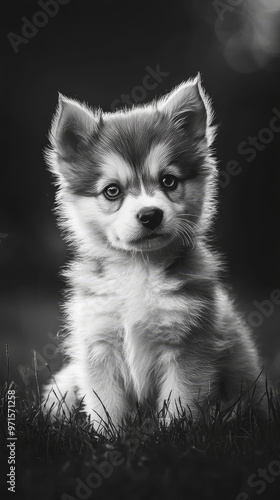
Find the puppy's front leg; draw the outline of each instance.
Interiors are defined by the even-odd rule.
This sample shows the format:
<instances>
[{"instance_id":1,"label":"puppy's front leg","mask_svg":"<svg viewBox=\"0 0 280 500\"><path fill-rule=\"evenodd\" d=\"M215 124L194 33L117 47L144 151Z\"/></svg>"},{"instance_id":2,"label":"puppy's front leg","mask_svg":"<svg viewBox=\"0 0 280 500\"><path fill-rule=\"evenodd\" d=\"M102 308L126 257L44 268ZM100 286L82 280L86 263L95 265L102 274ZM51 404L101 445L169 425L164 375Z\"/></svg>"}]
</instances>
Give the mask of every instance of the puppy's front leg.
<instances>
[{"instance_id":1,"label":"puppy's front leg","mask_svg":"<svg viewBox=\"0 0 280 500\"><path fill-rule=\"evenodd\" d=\"M129 406L128 399L126 394L128 382L127 372L124 361L122 357L121 343L116 326L112 318L97 317L94 321L94 331L91 331L84 343L84 355L85 359L81 358L80 364L82 376L80 377L79 390L79 396L83 399L86 412L90 415L93 422L104 425L110 421L118 428L126 414L129 413Z\"/></svg>"},{"instance_id":2,"label":"puppy's front leg","mask_svg":"<svg viewBox=\"0 0 280 500\"><path fill-rule=\"evenodd\" d=\"M159 382L160 387L157 408L159 413L165 407L164 415L166 422L169 422L172 416L177 416L181 413L181 409L185 410L187 415L190 414L195 417L199 414L199 407L206 405L213 396L216 391L215 375L210 363L200 360L193 360L189 353L180 353L179 350L171 350L161 357L159 373L161 373L161 378ZM164 401L169 403L164 407Z\"/></svg>"}]
</instances>

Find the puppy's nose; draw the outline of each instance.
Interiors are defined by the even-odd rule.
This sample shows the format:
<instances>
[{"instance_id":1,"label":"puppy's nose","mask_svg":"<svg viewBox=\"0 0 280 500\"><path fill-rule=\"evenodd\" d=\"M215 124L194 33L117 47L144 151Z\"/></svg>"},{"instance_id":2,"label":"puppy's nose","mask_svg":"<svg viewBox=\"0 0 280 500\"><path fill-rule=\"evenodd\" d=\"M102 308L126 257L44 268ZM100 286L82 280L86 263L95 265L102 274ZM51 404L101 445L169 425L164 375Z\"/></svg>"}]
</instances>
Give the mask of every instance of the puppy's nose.
<instances>
[{"instance_id":1,"label":"puppy's nose","mask_svg":"<svg viewBox=\"0 0 280 500\"><path fill-rule=\"evenodd\" d=\"M163 211L157 208L149 207L150 208L145 208L141 210L138 214L138 217L143 226L152 230L156 228L161 222L163 218Z\"/></svg>"}]
</instances>

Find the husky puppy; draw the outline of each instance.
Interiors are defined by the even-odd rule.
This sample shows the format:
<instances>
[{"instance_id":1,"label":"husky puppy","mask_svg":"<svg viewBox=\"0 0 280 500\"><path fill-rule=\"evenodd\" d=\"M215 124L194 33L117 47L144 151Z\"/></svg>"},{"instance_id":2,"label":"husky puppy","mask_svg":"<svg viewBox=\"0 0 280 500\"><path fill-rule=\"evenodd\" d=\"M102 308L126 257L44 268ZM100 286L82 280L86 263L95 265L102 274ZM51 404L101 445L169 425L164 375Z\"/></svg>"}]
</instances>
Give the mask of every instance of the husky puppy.
<instances>
[{"instance_id":1,"label":"husky puppy","mask_svg":"<svg viewBox=\"0 0 280 500\"><path fill-rule=\"evenodd\" d=\"M71 409L77 398L83 398L84 407L93 421L106 419L106 410L116 426L135 411L137 401L144 406L147 401L156 411L160 411L165 400L169 400L168 416L175 415L177 403L194 415L198 413L198 406L223 400L230 401L240 395L241 388L248 389L258 380L253 395L257 402L264 393L259 357L247 327L237 312L220 279L220 257L209 245L209 229L216 205L217 170L211 147L215 135L210 102L197 78L181 84L166 96L149 104L110 113L94 110L74 100L60 96L50 133L51 148L47 153L47 161L57 180L58 187L57 206L61 225L77 256L67 271L71 292L66 307L67 335L63 343L69 362L45 389L45 408L53 413L59 410L58 397L64 396L64 409Z\"/></svg>"}]
</instances>

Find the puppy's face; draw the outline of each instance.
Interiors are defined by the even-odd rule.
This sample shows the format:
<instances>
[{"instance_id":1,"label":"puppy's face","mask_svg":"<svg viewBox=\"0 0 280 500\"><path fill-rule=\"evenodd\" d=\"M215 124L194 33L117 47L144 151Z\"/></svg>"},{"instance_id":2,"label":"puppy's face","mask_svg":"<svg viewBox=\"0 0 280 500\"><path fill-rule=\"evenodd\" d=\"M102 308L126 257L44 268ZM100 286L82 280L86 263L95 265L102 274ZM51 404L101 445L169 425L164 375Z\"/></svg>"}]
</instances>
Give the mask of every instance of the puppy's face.
<instances>
[{"instance_id":1,"label":"puppy's face","mask_svg":"<svg viewBox=\"0 0 280 500\"><path fill-rule=\"evenodd\" d=\"M114 248L129 251L153 251L168 245L175 240L186 246L192 245L197 234L203 230L203 224L209 215L210 188L215 174L215 167L209 153L211 138L210 118L206 108L206 99L202 92L198 81L191 81L181 85L165 98L144 107L139 107L132 110L105 114L94 112L72 100L61 98L51 131L52 152L47 156L61 186L62 198L68 199L68 217L75 219L76 226L83 226L94 242L98 236L99 241Z\"/></svg>"}]
</instances>

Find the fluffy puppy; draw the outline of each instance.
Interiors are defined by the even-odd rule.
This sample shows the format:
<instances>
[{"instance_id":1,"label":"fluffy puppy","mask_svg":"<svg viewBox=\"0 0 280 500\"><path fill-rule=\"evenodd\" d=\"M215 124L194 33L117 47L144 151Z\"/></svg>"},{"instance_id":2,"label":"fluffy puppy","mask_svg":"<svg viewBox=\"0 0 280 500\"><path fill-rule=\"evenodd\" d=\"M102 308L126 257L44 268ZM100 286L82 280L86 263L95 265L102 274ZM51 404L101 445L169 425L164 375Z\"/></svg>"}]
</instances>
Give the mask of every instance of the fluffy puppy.
<instances>
[{"instance_id":1,"label":"fluffy puppy","mask_svg":"<svg viewBox=\"0 0 280 500\"><path fill-rule=\"evenodd\" d=\"M69 362L45 389L45 410L58 411L57 395L64 396L64 409L70 409L77 399L83 398L84 407L93 420L106 420L106 409L115 425L120 425L125 417L133 413L137 401L143 404L148 401L156 412L162 409L164 401L169 399L169 416L174 415L179 399L181 406L195 415L199 405L213 404L220 400L230 401L240 394L241 386L247 390L258 379L253 397L258 401L264 393L259 357L247 327L237 312L220 279L220 258L209 246L209 228L216 205L217 171L211 148L215 133L210 103L198 78L182 83L165 97L146 105L110 113L95 110L61 95L50 133L51 147L47 153L47 161L58 182L57 207L61 225L75 252L75 258L67 272L71 292L66 305L67 335L63 343Z\"/></svg>"}]
</instances>

